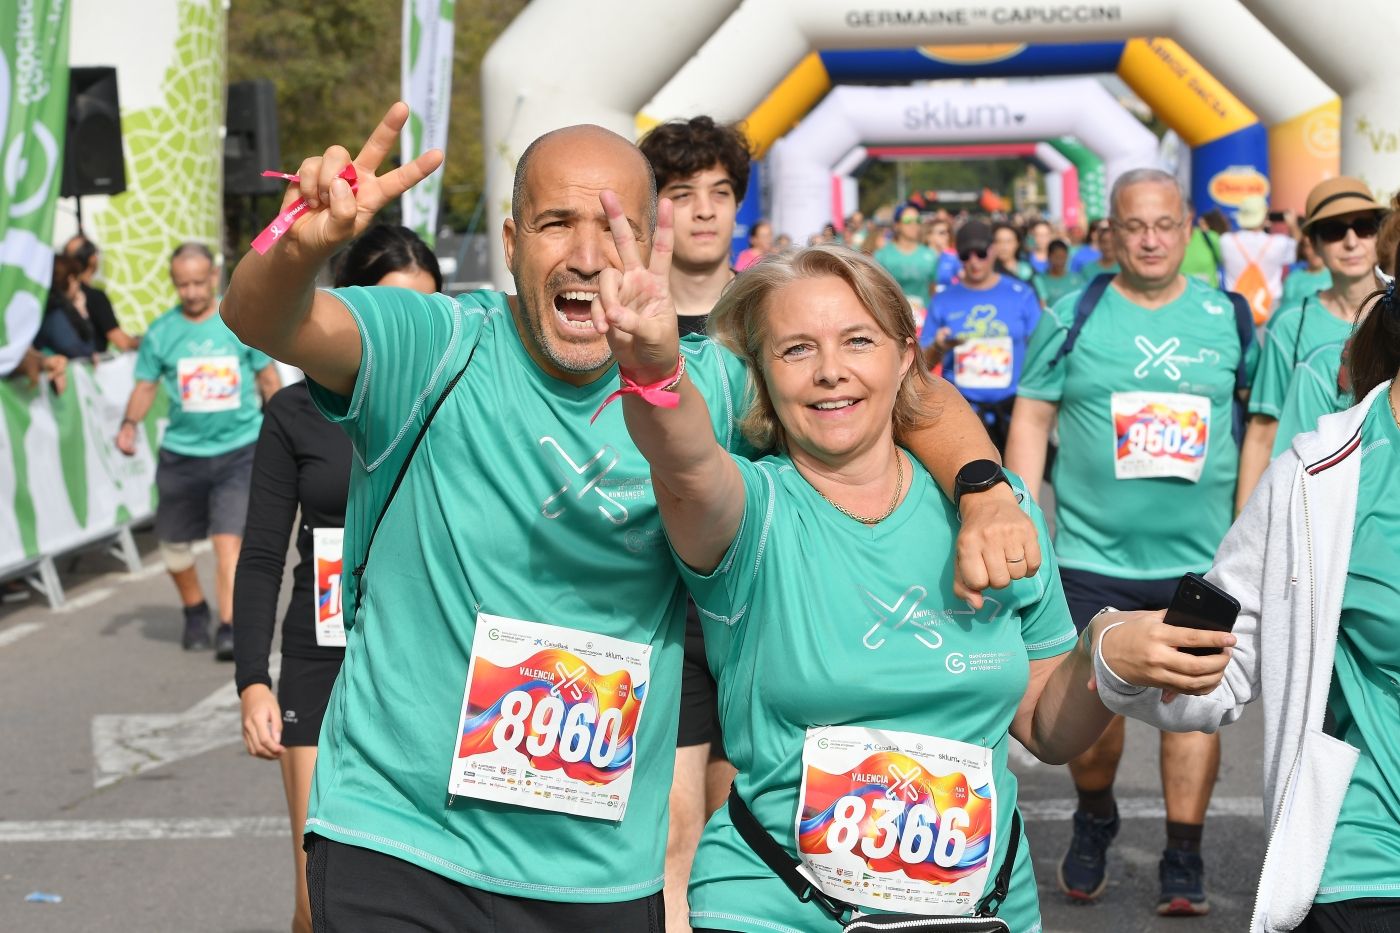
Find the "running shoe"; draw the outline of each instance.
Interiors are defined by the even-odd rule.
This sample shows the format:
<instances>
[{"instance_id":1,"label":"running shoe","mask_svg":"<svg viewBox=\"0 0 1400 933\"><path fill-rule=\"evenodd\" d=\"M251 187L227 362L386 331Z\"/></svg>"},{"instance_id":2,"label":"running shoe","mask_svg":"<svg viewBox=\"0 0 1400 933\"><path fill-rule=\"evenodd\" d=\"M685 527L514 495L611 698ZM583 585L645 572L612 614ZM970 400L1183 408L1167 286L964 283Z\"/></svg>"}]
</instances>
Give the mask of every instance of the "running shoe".
<instances>
[{"instance_id":1,"label":"running shoe","mask_svg":"<svg viewBox=\"0 0 1400 933\"><path fill-rule=\"evenodd\" d=\"M198 611L191 611L187 609L184 614L184 628L182 638L182 648L187 651L208 650L211 646L208 630L209 624L208 610Z\"/></svg>"},{"instance_id":2,"label":"running shoe","mask_svg":"<svg viewBox=\"0 0 1400 933\"><path fill-rule=\"evenodd\" d=\"M216 630L214 641L215 656L218 661L234 661L234 635L232 623L221 623Z\"/></svg>"},{"instance_id":3,"label":"running shoe","mask_svg":"<svg viewBox=\"0 0 1400 933\"><path fill-rule=\"evenodd\" d=\"M1159 875L1161 890L1157 906L1157 914L1164 916L1203 916L1209 913L1209 905L1205 894L1203 861L1199 853L1168 848L1164 850L1159 865Z\"/></svg>"},{"instance_id":4,"label":"running shoe","mask_svg":"<svg viewBox=\"0 0 1400 933\"><path fill-rule=\"evenodd\" d=\"M1090 902L1098 898L1106 887L1106 856L1108 847L1118 833L1120 822L1116 806L1113 817L1108 820L1097 819L1081 811L1076 811L1073 816L1073 833L1070 848L1058 868L1058 880L1061 890L1070 898L1077 901Z\"/></svg>"}]
</instances>

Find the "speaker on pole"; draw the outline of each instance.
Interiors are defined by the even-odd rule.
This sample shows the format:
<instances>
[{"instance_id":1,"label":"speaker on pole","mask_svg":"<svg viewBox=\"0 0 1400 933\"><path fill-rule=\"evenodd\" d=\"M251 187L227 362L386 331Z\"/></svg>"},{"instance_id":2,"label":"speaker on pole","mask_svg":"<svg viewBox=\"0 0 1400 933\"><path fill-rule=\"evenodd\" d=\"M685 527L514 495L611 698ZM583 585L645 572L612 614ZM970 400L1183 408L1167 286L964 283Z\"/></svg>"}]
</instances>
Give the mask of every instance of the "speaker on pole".
<instances>
[{"instance_id":1,"label":"speaker on pole","mask_svg":"<svg viewBox=\"0 0 1400 933\"><path fill-rule=\"evenodd\" d=\"M69 106L61 196L68 197L96 194L118 194L126 189L123 145L117 85L117 73L115 67L75 67L70 69Z\"/></svg>"},{"instance_id":2,"label":"speaker on pole","mask_svg":"<svg viewBox=\"0 0 1400 933\"><path fill-rule=\"evenodd\" d=\"M286 181L260 177L265 169L280 169L280 150L274 85L268 79L230 83L228 87L228 101L224 147L225 195L279 195L286 189Z\"/></svg>"}]
</instances>

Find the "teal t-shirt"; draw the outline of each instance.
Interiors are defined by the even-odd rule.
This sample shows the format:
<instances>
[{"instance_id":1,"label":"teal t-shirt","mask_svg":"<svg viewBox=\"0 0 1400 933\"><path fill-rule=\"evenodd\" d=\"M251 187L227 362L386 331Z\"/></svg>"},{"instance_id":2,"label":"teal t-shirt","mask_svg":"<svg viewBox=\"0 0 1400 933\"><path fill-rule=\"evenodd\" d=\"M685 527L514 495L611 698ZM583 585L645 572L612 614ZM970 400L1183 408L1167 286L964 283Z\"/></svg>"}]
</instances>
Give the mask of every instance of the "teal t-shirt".
<instances>
[{"instance_id":1,"label":"teal t-shirt","mask_svg":"<svg viewBox=\"0 0 1400 933\"><path fill-rule=\"evenodd\" d=\"M1035 275L1033 284L1044 305L1049 306L1054 305L1066 295L1083 288L1086 282L1081 275L1073 272L1067 272L1061 276L1054 276L1046 272Z\"/></svg>"},{"instance_id":2,"label":"teal t-shirt","mask_svg":"<svg viewBox=\"0 0 1400 933\"><path fill-rule=\"evenodd\" d=\"M1270 318L1264 330L1259 365L1252 384L1248 407L1249 413L1279 418L1295 367L1314 350L1323 345L1348 340L1354 326L1334 316L1315 295L1303 299L1296 305L1283 307Z\"/></svg>"},{"instance_id":3,"label":"teal t-shirt","mask_svg":"<svg viewBox=\"0 0 1400 933\"><path fill-rule=\"evenodd\" d=\"M1193 230L1186 249L1180 271L1213 287L1219 285L1219 264L1216 258L1220 256L1220 235L1212 231L1198 228Z\"/></svg>"},{"instance_id":4,"label":"teal t-shirt","mask_svg":"<svg viewBox=\"0 0 1400 933\"><path fill-rule=\"evenodd\" d=\"M916 246L912 252L905 253L892 242L883 247L874 254L874 259L889 272L899 285L901 290L914 306L915 324L922 328L924 314L937 277L939 257L933 250L921 244Z\"/></svg>"},{"instance_id":5,"label":"teal t-shirt","mask_svg":"<svg viewBox=\"0 0 1400 933\"><path fill-rule=\"evenodd\" d=\"M1181 297L1154 312L1135 305L1111 285L1083 328L1071 352L1050 366L1072 323L1080 292L1069 294L1044 315L1031 341L1018 395L1058 404L1060 446L1052 474L1056 506L1056 549L1061 565L1119 578L1164 579L1207 568L1232 519L1239 453L1232 435L1233 399L1241 345L1232 304L1224 293L1189 276Z\"/></svg>"},{"instance_id":6,"label":"teal t-shirt","mask_svg":"<svg viewBox=\"0 0 1400 933\"><path fill-rule=\"evenodd\" d=\"M914 462L909 493L891 517L870 527L842 515L816 492L784 455L753 463L736 459L747 496L740 530L716 571L704 577L682 568L704 623L707 657L716 677L726 752L738 771L734 786L763 826L793 857L797 857L796 826L808 728L857 726L953 740L990 749L996 801L994 822L981 813L984 828L995 824L996 843L990 862L993 877L1001 864L1017 795L1017 780L1007 766L1010 724L1027 685L1030 660L1055 657L1071 649L1075 637L1041 515L1027 496L1023 506L1038 526L1046 562L1037 575L990 593L983 609L975 612L952 594L956 511L921 466ZM723 806L707 823L693 864L689 893L692 925L755 933L830 933L836 926L815 904L802 904L742 840ZM999 912L1015 933L1039 930L1038 899L1028 844L1022 837L1007 900ZM830 828L803 825L831 843ZM968 838L968 851L988 843L984 835Z\"/></svg>"},{"instance_id":7,"label":"teal t-shirt","mask_svg":"<svg viewBox=\"0 0 1400 933\"><path fill-rule=\"evenodd\" d=\"M1272 456L1276 457L1291 446L1292 440L1297 434L1316 430L1318 419L1324 415L1343 411L1357 403L1350 391L1345 391L1338 385L1345 343L1338 342L1321 346L1305 357L1293 373L1281 411Z\"/></svg>"},{"instance_id":8,"label":"teal t-shirt","mask_svg":"<svg viewBox=\"0 0 1400 933\"><path fill-rule=\"evenodd\" d=\"M353 288L332 292L349 307L359 326L364 355L350 399L311 386L317 407L347 430L355 452L346 517L344 567L360 563L372 525L428 410L476 348L468 368L435 417L378 532L359 591L348 574L346 657L325 713L307 830L341 842L375 849L476 888L548 901L613 902L644 897L662 888L667 806L675 747L686 596L661 529L647 463L631 442L617 402L589 420L618 383L617 369L582 387L549 378L527 354L504 294L479 292L454 298L389 288ZM622 639L651 648L640 723L619 727L618 736L634 762L630 798L621 822L449 794L461 714L479 613ZM746 377L741 364L710 341L686 341L689 376L707 397L720 443L738 442L732 414ZM519 755L522 770L542 766Z\"/></svg>"},{"instance_id":9,"label":"teal t-shirt","mask_svg":"<svg viewBox=\"0 0 1400 933\"><path fill-rule=\"evenodd\" d=\"M1314 272L1304 267L1290 272L1285 279L1280 305L1285 306L1302 301L1306 297L1313 296L1319 291L1331 288L1332 278L1330 270L1324 268Z\"/></svg>"},{"instance_id":10,"label":"teal t-shirt","mask_svg":"<svg viewBox=\"0 0 1400 933\"><path fill-rule=\"evenodd\" d=\"M1400 726L1400 638L1395 637L1400 597L1400 499L1394 494L1400 475L1400 433L1383 392L1374 399L1361 427L1362 456L1353 542L1340 616L1329 708L1335 724L1331 733L1361 750L1328 852L1316 900L1325 903L1354 898L1400 896Z\"/></svg>"},{"instance_id":11,"label":"teal t-shirt","mask_svg":"<svg viewBox=\"0 0 1400 933\"><path fill-rule=\"evenodd\" d=\"M257 373L273 363L268 356L241 343L216 311L202 321L193 322L177 307L156 318L141 341L134 373L137 380L163 383L170 399L169 422L162 440L161 448L189 457L214 457L256 442L263 418L256 381Z\"/></svg>"}]
</instances>

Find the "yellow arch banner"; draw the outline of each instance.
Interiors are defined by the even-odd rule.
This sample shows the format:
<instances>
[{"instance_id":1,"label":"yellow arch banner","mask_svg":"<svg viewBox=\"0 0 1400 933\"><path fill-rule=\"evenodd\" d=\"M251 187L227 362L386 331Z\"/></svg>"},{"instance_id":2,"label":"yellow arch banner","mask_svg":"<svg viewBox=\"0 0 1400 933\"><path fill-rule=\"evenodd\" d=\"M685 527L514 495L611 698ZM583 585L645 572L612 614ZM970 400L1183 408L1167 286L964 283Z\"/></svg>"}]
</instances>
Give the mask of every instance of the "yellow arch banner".
<instances>
[{"instance_id":1,"label":"yellow arch banner","mask_svg":"<svg viewBox=\"0 0 1400 933\"><path fill-rule=\"evenodd\" d=\"M756 158L762 158L772 144L796 126L802 119L831 89L831 80L818 54L814 51L808 54L744 120L745 134L754 150Z\"/></svg>"},{"instance_id":2,"label":"yellow arch banner","mask_svg":"<svg viewBox=\"0 0 1400 933\"><path fill-rule=\"evenodd\" d=\"M1197 147L1214 141L1258 122L1258 117L1191 56L1174 41L1162 38L1138 39L1127 41L1117 73L1146 104L1190 146Z\"/></svg>"}]
</instances>

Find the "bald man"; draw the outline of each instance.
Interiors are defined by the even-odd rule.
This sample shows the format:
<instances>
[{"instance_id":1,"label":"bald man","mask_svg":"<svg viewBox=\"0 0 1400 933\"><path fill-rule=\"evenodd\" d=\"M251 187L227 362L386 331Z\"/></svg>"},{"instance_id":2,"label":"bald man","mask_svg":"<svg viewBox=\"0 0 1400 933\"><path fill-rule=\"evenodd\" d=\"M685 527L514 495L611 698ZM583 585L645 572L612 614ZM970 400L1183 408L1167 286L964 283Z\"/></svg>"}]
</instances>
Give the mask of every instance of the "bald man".
<instances>
[{"instance_id":1,"label":"bald man","mask_svg":"<svg viewBox=\"0 0 1400 933\"><path fill-rule=\"evenodd\" d=\"M356 450L344 536L346 579L347 657L324 721L306 829L310 894L316 930L396 928L511 931L660 930L667 808L677 725L685 595L663 537L647 464L628 438L620 406L602 407L618 386L617 366L589 314L604 268L622 268L599 195L614 190L643 254L651 250L657 207L652 171L633 144L596 126L571 127L542 136L521 155L502 240L517 295L483 291L454 298L377 287L315 292L315 274L335 251L367 227L376 212L440 164L436 151L375 178L408 114L395 105L356 158L358 191L337 177L351 160L340 146L304 163L286 201L305 195L309 208L272 251L242 260L221 308L242 339L306 371L317 406L347 431ZM1005 485L963 499L968 593L1007 577L1006 556L1035 546ZM746 376L739 363L706 340L685 347L683 372L710 400L717 438L735 448ZM932 446L942 452L932 472L950 487L962 461L995 452L950 388Z\"/></svg>"}]
</instances>

